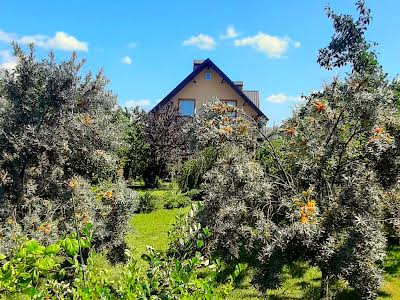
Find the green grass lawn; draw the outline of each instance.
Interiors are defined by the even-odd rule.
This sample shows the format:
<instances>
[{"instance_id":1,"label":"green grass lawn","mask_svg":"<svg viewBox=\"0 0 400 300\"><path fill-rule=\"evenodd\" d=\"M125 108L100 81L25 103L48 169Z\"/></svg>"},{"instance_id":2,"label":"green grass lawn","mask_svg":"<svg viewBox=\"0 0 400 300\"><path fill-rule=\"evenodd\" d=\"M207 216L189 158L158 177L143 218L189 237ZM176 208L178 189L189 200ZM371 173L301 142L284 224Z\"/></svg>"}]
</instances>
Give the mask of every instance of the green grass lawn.
<instances>
[{"instance_id":1,"label":"green grass lawn","mask_svg":"<svg viewBox=\"0 0 400 300\"><path fill-rule=\"evenodd\" d=\"M132 233L128 234L126 240L132 252L134 258L139 259L141 255L146 252L146 245L149 245L160 251L166 251L169 243L168 238L168 232L171 228L177 215L188 212L190 208L185 206L185 208L169 209L160 209L147 214L138 214L133 217L130 223L133 229Z\"/></svg>"}]
</instances>

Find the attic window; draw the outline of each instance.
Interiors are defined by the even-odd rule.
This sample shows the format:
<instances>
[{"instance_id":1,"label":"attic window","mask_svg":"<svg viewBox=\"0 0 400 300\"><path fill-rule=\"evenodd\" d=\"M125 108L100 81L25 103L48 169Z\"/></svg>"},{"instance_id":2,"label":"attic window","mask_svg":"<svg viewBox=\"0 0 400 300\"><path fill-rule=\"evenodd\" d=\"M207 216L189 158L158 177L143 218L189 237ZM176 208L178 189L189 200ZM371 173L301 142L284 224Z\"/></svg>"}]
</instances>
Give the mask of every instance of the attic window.
<instances>
[{"instance_id":1,"label":"attic window","mask_svg":"<svg viewBox=\"0 0 400 300\"><path fill-rule=\"evenodd\" d=\"M205 75L205 80L211 80L212 76L211 77L211 72L206 72Z\"/></svg>"}]
</instances>

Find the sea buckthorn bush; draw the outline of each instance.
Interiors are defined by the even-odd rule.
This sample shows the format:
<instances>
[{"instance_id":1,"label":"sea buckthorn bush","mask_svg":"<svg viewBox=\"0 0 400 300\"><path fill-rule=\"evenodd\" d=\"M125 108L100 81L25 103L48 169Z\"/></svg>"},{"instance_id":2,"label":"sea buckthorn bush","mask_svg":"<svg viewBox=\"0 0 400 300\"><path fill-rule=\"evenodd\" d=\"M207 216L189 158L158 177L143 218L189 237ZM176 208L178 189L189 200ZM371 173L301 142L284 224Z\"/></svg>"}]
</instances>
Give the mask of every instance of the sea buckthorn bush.
<instances>
[{"instance_id":1,"label":"sea buckthorn bush","mask_svg":"<svg viewBox=\"0 0 400 300\"><path fill-rule=\"evenodd\" d=\"M116 98L106 87L108 81L101 72L95 75L89 73L83 78L80 71L84 61L78 61L74 53L69 60L58 63L51 52L48 58L36 60L33 45L28 52L23 52L17 44L13 46L18 63L14 69L0 72L0 225L0 252L7 253L19 238L34 238L45 244L53 242L72 232L75 227L74 222L79 218L79 226L91 222L96 229L94 244L96 248L102 249L123 244L123 235L127 226L127 222L134 210L136 194L130 191L119 178L117 150L124 145L116 110ZM108 189L101 189L108 181L112 181ZM92 185L101 188L92 190Z\"/></svg>"},{"instance_id":2,"label":"sea buckthorn bush","mask_svg":"<svg viewBox=\"0 0 400 300\"><path fill-rule=\"evenodd\" d=\"M198 130L199 144L215 146L224 149L212 169L205 175L203 207L194 222L199 222L213 232L207 243L207 250L233 265L244 262L252 266L255 270L252 283L263 291L281 286L284 266L302 260L322 271L320 299L331 299L334 295L334 285L341 280L346 281L360 299L375 299L382 280L382 268L389 232L385 228L391 227L390 235L397 231L400 218L397 195L400 171L398 111L396 93L376 59L376 54L363 36L370 21L370 12L363 1L357 1L359 14L358 20L348 15L338 15L327 7L327 14L333 20L335 31L330 44L320 51L318 59L321 66L328 69L349 65L352 70L343 78L335 78L319 91L303 97L303 101L288 120L269 135L259 132L265 138L255 154L246 144L238 141L231 121L224 123L225 106L216 103L206 107L203 115L207 116Z\"/></svg>"}]
</instances>

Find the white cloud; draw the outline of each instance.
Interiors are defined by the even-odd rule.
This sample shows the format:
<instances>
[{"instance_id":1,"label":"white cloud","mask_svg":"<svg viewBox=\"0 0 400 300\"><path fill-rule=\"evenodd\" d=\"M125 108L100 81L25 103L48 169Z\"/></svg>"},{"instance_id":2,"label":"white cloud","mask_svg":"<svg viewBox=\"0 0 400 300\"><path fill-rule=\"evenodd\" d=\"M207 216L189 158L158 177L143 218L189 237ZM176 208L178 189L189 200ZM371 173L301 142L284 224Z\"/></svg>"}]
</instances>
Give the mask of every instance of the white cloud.
<instances>
[{"instance_id":1,"label":"white cloud","mask_svg":"<svg viewBox=\"0 0 400 300\"><path fill-rule=\"evenodd\" d=\"M16 35L13 33L8 33L1 30L0 31L0 41L7 43L11 43L12 41L17 39Z\"/></svg>"},{"instance_id":2,"label":"white cloud","mask_svg":"<svg viewBox=\"0 0 400 300\"><path fill-rule=\"evenodd\" d=\"M279 58L287 51L289 44L289 38L286 37L284 38L269 35L262 32L259 32L257 35L251 36L241 39L236 39L233 44L238 47L243 46L249 46L265 54L269 57L274 58Z\"/></svg>"},{"instance_id":3,"label":"white cloud","mask_svg":"<svg viewBox=\"0 0 400 300\"><path fill-rule=\"evenodd\" d=\"M16 66L17 62L17 61L16 57L11 54L9 50L1 50L0 53L0 69L6 69L10 70L14 68Z\"/></svg>"},{"instance_id":4,"label":"white cloud","mask_svg":"<svg viewBox=\"0 0 400 300\"><path fill-rule=\"evenodd\" d=\"M301 42L299 41L294 41L293 43L293 47L296 48L300 48L301 46Z\"/></svg>"},{"instance_id":5,"label":"white cloud","mask_svg":"<svg viewBox=\"0 0 400 300\"><path fill-rule=\"evenodd\" d=\"M139 107L143 109L149 108L151 101L148 99L140 99L136 100L129 100L124 103L124 106L128 108L133 108L138 106Z\"/></svg>"},{"instance_id":6,"label":"white cloud","mask_svg":"<svg viewBox=\"0 0 400 300\"><path fill-rule=\"evenodd\" d=\"M272 103L279 104L291 101L298 102L299 102L303 99L299 96L289 96L283 93L279 93L277 94L273 94L267 97L266 99L267 101Z\"/></svg>"},{"instance_id":7,"label":"white cloud","mask_svg":"<svg viewBox=\"0 0 400 300\"><path fill-rule=\"evenodd\" d=\"M126 46L129 48L136 48L137 47L137 43L133 42L131 42Z\"/></svg>"},{"instance_id":8,"label":"white cloud","mask_svg":"<svg viewBox=\"0 0 400 300\"><path fill-rule=\"evenodd\" d=\"M215 49L216 43L213 37L200 33L202 34L196 35L198 36L193 36L183 42L182 45L187 46L194 46L200 49L205 50L211 50Z\"/></svg>"},{"instance_id":9,"label":"white cloud","mask_svg":"<svg viewBox=\"0 0 400 300\"><path fill-rule=\"evenodd\" d=\"M229 25L226 30L225 34L220 36L221 39L230 39L235 38L239 36L239 35L238 31L237 33L233 25Z\"/></svg>"},{"instance_id":10,"label":"white cloud","mask_svg":"<svg viewBox=\"0 0 400 300\"><path fill-rule=\"evenodd\" d=\"M64 32L56 32L53 38L48 36L39 34L35 35L30 35L18 37L15 33L8 33L0 30L0 41L7 43L12 43L10 42L15 41L21 44L25 44L34 43L37 47L41 47L47 49L51 49L69 51L88 51L88 43L80 41L75 37Z\"/></svg>"},{"instance_id":11,"label":"white cloud","mask_svg":"<svg viewBox=\"0 0 400 300\"><path fill-rule=\"evenodd\" d=\"M129 56L125 56L121 59L121 63L124 64L130 65L132 64L132 60Z\"/></svg>"}]
</instances>

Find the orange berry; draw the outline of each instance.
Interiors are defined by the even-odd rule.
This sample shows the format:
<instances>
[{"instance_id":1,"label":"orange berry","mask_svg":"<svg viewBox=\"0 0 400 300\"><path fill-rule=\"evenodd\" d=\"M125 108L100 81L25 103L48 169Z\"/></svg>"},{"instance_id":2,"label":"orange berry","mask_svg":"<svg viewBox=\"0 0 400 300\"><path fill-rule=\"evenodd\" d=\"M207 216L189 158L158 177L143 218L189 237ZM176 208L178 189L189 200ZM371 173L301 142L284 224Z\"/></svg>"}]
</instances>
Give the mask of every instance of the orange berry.
<instances>
[{"instance_id":1,"label":"orange berry","mask_svg":"<svg viewBox=\"0 0 400 300\"><path fill-rule=\"evenodd\" d=\"M86 125L91 125L93 123L93 119L89 116L85 116L83 119L83 123Z\"/></svg>"},{"instance_id":2,"label":"orange berry","mask_svg":"<svg viewBox=\"0 0 400 300\"><path fill-rule=\"evenodd\" d=\"M75 189L76 188L78 184L77 180L73 179L71 179L70 181L69 179L68 185L71 189Z\"/></svg>"},{"instance_id":3,"label":"orange berry","mask_svg":"<svg viewBox=\"0 0 400 300\"><path fill-rule=\"evenodd\" d=\"M314 104L314 108L316 112L320 113L326 110L327 105L323 102L321 100L317 100Z\"/></svg>"},{"instance_id":4,"label":"orange berry","mask_svg":"<svg viewBox=\"0 0 400 300\"><path fill-rule=\"evenodd\" d=\"M291 127L290 127L286 129L286 133L290 136L293 136L296 132L295 128Z\"/></svg>"},{"instance_id":5,"label":"orange berry","mask_svg":"<svg viewBox=\"0 0 400 300\"><path fill-rule=\"evenodd\" d=\"M234 129L230 126L229 126L225 128L225 131L228 135L232 134L233 130Z\"/></svg>"}]
</instances>

